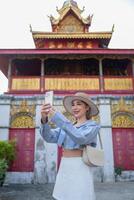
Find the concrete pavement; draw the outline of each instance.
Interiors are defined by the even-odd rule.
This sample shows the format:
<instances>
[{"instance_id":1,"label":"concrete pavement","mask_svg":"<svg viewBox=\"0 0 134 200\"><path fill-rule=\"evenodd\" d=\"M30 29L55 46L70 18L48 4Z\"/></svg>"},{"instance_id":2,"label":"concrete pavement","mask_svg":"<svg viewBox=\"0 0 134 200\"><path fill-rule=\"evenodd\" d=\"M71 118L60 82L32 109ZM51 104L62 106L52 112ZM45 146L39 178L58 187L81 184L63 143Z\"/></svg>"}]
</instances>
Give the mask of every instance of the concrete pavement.
<instances>
[{"instance_id":1,"label":"concrete pavement","mask_svg":"<svg viewBox=\"0 0 134 200\"><path fill-rule=\"evenodd\" d=\"M27 185L10 185L2 187L0 187L0 200L52 200L51 193L52 195L53 185L54 184L35 185L31 185L25 184ZM118 182L114 183L95 183L95 188L97 200L134 200L134 182Z\"/></svg>"}]
</instances>

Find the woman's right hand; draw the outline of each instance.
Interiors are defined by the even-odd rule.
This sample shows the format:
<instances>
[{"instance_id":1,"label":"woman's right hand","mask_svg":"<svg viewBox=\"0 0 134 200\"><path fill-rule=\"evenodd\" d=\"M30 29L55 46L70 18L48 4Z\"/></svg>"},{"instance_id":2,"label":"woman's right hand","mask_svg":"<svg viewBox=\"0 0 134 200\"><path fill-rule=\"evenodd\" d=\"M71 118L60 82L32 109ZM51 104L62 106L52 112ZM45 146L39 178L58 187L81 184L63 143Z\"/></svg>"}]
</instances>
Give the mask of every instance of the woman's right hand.
<instances>
[{"instance_id":1,"label":"woman's right hand","mask_svg":"<svg viewBox=\"0 0 134 200\"><path fill-rule=\"evenodd\" d=\"M49 113L51 109L51 105L49 104L43 104L41 108L41 118L43 123L45 123Z\"/></svg>"}]
</instances>

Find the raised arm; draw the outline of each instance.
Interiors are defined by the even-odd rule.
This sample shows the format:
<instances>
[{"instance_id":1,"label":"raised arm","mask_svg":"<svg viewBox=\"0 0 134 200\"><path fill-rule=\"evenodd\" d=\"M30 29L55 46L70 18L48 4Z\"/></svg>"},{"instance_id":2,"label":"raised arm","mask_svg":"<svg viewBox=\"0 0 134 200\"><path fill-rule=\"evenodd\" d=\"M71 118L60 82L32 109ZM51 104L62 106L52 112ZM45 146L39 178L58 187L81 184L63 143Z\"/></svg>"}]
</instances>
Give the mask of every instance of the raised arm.
<instances>
[{"instance_id":1,"label":"raised arm","mask_svg":"<svg viewBox=\"0 0 134 200\"><path fill-rule=\"evenodd\" d=\"M60 132L60 128L52 129L51 128L48 124L49 123L44 123L46 124L42 124L40 129L40 133L44 140L49 143L57 143L59 136Z\"/></svg>"},{"instance_id":2,"label":"raised arm","mask_svg":"<svg viewBox=\"0 0 134 200\"><path fill-rule=\"evenodd\" d=\"M50 104L43 104L41 108L41 124L40 133L43 138L46 142L53 143L57 143L59 136L60 132L60 128L53 129L49 126L48 121L48 115L50 107L51 107Z\"/></svg>"},{"instance_id":3,"label":"raised arm","mask_svg":"<svg viewBox=\"0 0 134 200\"><path fill-rule=\"evenodd\" d=\"M81 130L81 128L77 128L73 126L73 125L63 114L59 112L55 112L51 118L50 120L58 126L56 127L58 127L64 130L70 137L73 141L77 143L82 145L83 144L88 144L92 142L93 142L97 135L99 131L100 127L100 125L99 125L95 122L94 121L89 123L85 123L85 124Z\"/></svg>"}]
</instances>

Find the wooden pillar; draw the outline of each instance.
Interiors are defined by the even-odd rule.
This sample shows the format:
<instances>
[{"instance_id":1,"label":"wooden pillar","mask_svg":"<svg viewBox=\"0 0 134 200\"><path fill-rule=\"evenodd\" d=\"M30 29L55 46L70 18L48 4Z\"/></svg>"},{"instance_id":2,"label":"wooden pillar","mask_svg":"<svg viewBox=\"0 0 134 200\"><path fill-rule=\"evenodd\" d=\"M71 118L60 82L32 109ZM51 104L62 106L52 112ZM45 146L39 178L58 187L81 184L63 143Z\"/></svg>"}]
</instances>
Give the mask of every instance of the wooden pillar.
<instances>
[{"instance_id":1,"label":"wooden pillar","mask_svg":"<svg viewBox=\"0 0 134 200\"><path fill-rule=\"evenodd\" d=\"M12 68L11 70L12 59L9 59L8 68L8 92L10 92L11 88L11 74L12 76L11 72Z\"/></svg>"},{"instance_id":2,"label":"wooden pillar","mask_svg":"<svg viewBox=\"0 0 134 200\"><path fill-rule=\"evenodd\" d=\"M44 59L41 59L41 92L45 91L44 90Z\"/></svg>"},{"instance_id":3,"label":"wooden pillar","mask_svg":"<svg viewBox=\"0 0 134 200\"><path fill-rule=\"evenodd\" d=\"M101 92L105 91L104 90L104 86L103 73L102 63L102 59L99 59L99 70L100 82Z\"/></svg>"}]
</instances>

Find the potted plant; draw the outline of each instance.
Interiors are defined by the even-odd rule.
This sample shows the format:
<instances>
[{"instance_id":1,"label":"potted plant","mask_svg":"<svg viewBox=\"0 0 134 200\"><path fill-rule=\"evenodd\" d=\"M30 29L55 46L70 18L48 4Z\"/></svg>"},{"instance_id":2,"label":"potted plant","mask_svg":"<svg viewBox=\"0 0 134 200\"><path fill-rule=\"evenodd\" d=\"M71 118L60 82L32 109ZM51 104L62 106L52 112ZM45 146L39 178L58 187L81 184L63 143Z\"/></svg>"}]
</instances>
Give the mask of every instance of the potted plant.
<instances>
[{"instance_id":1,"label":"potted plant","mask_svg":"<svg viewBox=\"0 0 134 200\"><path fill-rule=\"evenodd\" d=\"M6 174L6 173L12 162L15 158L15 150L16 148L15 141L0 141L0 186L2 186L4 182Z\"/></svg>"},{"instance_id":2,"label":"potted plant","mask_svg":"<svg viewBox=\"0 0 134 200\"><path fill-rule=\"evenodd\" d=\"M117 181L117 179L120 175L121 176L123 169L122 167L115 167L115 181Z\"/></svg>"}]
</instances>

